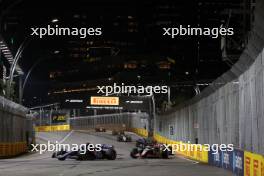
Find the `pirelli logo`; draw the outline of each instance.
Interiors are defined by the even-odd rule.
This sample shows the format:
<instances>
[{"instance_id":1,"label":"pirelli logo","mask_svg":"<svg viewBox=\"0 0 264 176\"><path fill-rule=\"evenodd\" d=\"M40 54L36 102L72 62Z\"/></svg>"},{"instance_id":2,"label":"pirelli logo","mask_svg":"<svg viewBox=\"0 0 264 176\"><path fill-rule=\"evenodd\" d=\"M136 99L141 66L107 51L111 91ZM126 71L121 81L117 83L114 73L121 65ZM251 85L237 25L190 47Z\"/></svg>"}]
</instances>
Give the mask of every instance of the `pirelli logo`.
<instances>
[{"instance_id":1,"label":"pirelli logo","mask_svg":"<svg viewBox=\"0 0 264 176\"><path fill-rule=\"evenodd\" d=\"M119 97L98 97L92 96L90 100L90 104L93 105L119 105Z\"/></svg>"}]
</instances>

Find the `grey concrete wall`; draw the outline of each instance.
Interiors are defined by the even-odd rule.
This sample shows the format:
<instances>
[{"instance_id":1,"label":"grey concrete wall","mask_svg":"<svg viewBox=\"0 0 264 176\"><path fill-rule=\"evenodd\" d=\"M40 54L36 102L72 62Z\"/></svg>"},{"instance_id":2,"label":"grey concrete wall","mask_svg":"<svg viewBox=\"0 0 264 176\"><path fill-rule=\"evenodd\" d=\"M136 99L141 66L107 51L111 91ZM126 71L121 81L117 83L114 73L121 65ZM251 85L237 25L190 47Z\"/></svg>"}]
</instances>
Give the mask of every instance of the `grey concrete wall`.
<instances>
[{"instance_id":1,"label":"grey concrete wall","mask_svg":"<svg viewBox=\"0 0 264 176\"><path fill-rule=\"evenodd\" d=\"M27 109L22 106L8 100L2 97L0 97L0 143L22 142L26 141L26 134L28 122L26 119L26 115Z\"/></svg>"},{"instance_id":2,"label":"grey concrete wall","mask_svg":"<svg viewBox=\"0 0 264 176\"><path fill-rule=\"evenodd\" d=\"M222 143L226 144L233 143L236 147L257 153L264 154L264 88L264 54L263 50L264 42L264 2L259 0L256 6L254 27L251 32L248 44L237 63L227 72L217 79L199 95L164 114L157 116L155 122L155 131L160 134L174 140L190 141L194 144L196 137L199 143L205 144Z\"/></svg>"}]
</instances>

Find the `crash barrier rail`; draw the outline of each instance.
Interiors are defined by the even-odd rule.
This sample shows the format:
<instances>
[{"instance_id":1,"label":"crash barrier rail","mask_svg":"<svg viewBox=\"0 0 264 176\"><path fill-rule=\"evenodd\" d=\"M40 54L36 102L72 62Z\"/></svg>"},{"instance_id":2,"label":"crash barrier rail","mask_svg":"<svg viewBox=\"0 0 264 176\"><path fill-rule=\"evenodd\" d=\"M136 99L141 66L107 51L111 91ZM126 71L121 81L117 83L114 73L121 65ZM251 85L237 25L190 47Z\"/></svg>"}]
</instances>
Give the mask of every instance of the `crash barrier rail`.
<instances>
[{"instance_id":1,"label":"crash barrier rail","mask_svg":"<svg viewBox=\"0 0 264 176\"><path fill-rule=\"evenodd\" d=\"M18 155L27 151L27 146L29 146L33 141L34 143L34 134L32 124L32 120L31 120L26 117L27 109L24 107L0 96L0 158L3 158Z\"/></svg>"},{"instance_id":2,"label":"crash barrier rail","mask_svg":"<svg viewBox=\"0 0 264 176\"><path fill-rule=\"evenodd\" d=\"M142 129L146 129L148 125L147 124L147 114L145 113L120 113L116 114L107 114L101 115L89 116L75 117L70 119L70 127L71 129L84 130L88 130L98 128L104 128L107 130L126 130L128 131L133 128ZM146 135L146 133L141 130L140 133Z\"/></svg>"},{"instance_id":3,"label":"crash barrier rail","mask_svg":"<svg viewBox=\"0 0 264 176\"><path fill-rule=\"evenodd\" d=\"M35 126L35 131L38 132L47 132L62 131L69 131L70 129L70 125L50 125L48 126Z\"/></svg>"}]
</instances>

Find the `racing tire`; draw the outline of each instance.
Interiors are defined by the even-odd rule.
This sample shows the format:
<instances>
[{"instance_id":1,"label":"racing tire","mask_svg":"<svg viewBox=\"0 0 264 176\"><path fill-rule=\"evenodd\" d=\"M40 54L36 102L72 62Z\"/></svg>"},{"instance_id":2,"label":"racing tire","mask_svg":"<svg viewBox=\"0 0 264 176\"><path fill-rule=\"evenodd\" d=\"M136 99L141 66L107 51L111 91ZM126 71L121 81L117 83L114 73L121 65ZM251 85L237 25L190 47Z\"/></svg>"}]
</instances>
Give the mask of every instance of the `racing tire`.
<instances>
[{"instance_id":1,"label":"racing tire","mask_svg":"<svg viewBox=\"0 0 264 176\"><path fill-rule=\"evenodd\" d=\"M161 156L162 159L168 159L169 158L169 154L168 151L162 151Z\"/></svg>"},{"instance_id":2,"label":"racing tire","mask_svg":"<svg viewBox=\"0 0 264 176\"><path fill-rule=\"evenodd\" d=\"M106 156L108 157L105 157L109 160L115 160L117 156L117 154L115 150L111 150L110 154Z\"/></svg>"},{"instance_id":3,"label":"racing tire","mask_svg":"<svg viewBox=\"0 0 264 176\"><path fill-rule=\"evenodd\" d=\"M57 156L56 152L54 152L51 157L54 158L58 157Z\"/></svg>"},{"instance_id":4,"label":"racing tire","mask_svg":"<svg viewBox=\"0 0 264 176\"><path fill-rule=\"evenodd\" d=\"M130 156L135 159L139 158L138 157L137 155L139 152L137 148L136 148L132 149L132 151L130 152Z\"/></svg>"},{"instance_id":5,"label":"racing tire","mask_svg":"<svg viewBox=\"0 0 264 176\"><path fill-rule=\"evenodd\" d=\"M58 157L58 160L62 161L66 160L66 157Z\"/></svg>"}]
</instances>

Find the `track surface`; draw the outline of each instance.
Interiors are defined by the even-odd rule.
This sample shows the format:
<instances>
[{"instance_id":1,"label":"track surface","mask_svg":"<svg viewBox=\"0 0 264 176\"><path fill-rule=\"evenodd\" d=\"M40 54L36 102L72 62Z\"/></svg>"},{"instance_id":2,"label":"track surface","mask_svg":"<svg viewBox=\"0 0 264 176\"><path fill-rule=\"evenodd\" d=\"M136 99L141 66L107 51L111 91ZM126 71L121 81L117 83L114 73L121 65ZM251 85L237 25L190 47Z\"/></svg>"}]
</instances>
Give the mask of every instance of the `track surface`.
<instances>
[{"instance_id":1,"label":"track surface","mask_svg":"<svg viewBox=\"0 0 264 176\"><path fill-rule=\"evenodd\" d=\"M99 161L81 161L71 160L61 161L51 158L51 152L45 152L44 154L34 153L21 156L17 158L0 160L0 176L84 176L88 175L103 176L134 176L138 175L147 176L172 176L170 175L179 176L231 176L232 173L219 168L197 163L183 158L179 156L174 156L169 159L132 159L129 155L131 148L135 146L135 142L129 143L121 143L116 141L116 137L111 135L110 133L101 133L72 131L71 133L67 132L39 133L36 135L43 140L38 141L45 144L44 140L49 140L53 142L62 140L66 143L72 144L73 143L79 144L88 142L96 144L96 143L103 144L110 144L114 145L118 153L117 159L114 161L103 160ZM134 141L139 136L133 135Z\"/></svg>"}]
</instances>

